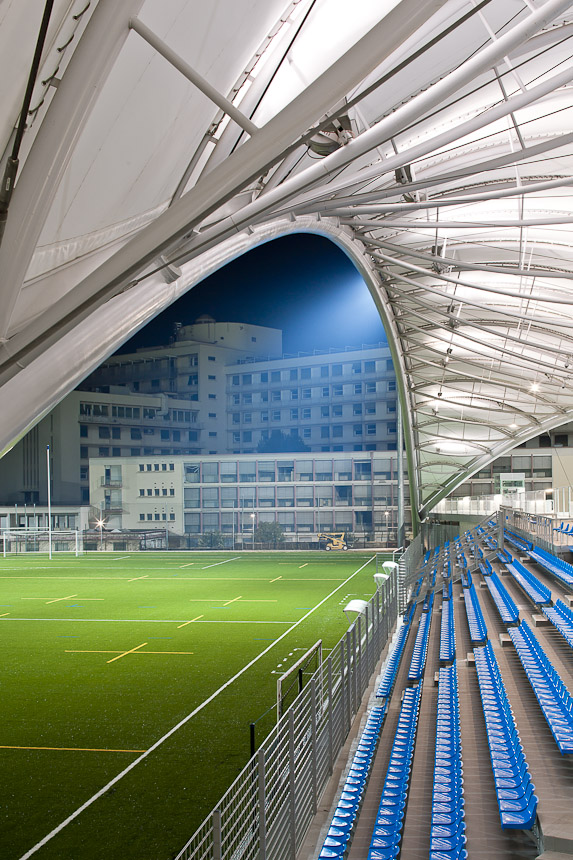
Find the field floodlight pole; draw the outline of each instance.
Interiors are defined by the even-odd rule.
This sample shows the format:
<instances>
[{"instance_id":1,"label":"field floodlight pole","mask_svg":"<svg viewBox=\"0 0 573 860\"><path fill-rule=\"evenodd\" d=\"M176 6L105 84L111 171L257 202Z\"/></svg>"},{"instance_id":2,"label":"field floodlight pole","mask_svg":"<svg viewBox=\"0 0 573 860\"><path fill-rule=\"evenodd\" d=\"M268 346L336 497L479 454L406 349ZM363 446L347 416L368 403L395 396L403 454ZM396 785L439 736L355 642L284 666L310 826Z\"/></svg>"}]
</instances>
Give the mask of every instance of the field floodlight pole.
<instances>
[{"instance_id":1,"label":"field floodlight pole","mask_svg":"<svg viewBox=\"0 0 573 860\"><path fill-rule=\"evenodd\" d=\"M48 514L48 539L49 559L52 560L52 530L51 507L51 483L50 460L50 446L49 443L46 447L47 467L47 492Z\"/></svg>"}]
</instances>

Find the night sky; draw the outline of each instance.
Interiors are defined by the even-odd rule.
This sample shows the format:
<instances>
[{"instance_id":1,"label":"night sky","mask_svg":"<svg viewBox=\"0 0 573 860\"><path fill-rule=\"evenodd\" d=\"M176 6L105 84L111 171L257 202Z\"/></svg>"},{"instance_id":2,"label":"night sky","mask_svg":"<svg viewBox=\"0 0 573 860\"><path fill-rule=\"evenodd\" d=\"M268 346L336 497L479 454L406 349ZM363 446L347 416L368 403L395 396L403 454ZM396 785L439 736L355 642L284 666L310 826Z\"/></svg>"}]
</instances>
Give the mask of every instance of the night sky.
<instances>
[{"instance_id":1,"label":"night sky","mask_svg":"<svg viewBox=\"0 0 573 860\"><path fill-rule=\"evenodd\" d=\"M200 283L127 342L120 352L128 352L140 347L168 343L175 321L190 325L202 314L208 314L220 322L243 322L283 329L283 350L288 353L333 347L356 346L387 341L382 324L364 281L344 253L328 239L310 234L294 234L262 245L232 262Z\"/></svg>"}]
</instances>

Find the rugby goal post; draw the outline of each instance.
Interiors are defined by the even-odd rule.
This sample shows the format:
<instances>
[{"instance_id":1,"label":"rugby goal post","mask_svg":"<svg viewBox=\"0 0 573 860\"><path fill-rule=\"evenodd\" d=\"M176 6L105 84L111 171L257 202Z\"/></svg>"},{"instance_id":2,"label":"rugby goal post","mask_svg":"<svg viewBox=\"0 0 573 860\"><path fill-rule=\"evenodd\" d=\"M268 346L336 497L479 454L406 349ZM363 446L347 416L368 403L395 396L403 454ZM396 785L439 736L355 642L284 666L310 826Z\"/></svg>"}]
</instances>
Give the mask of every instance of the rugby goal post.
<instances>
[{"instance_id":1,"label":"rugby goal post","mask_svg":"<svg viewBox=\"0 0 573 860\"><path fill-rule=\"evenodd\" d=\"M0 534L3 556L30 553L68 553L77 556L82 555L84 550L83 539L83 532L76 530L20 529L3 529Z\"/></svg>"},{"instance_id":2,"label":"rugby goal post","mask_svg":"<svg viewBox=\"0 0 573 860\"><path fill-rule=\"evenodd\" d=\"M288 705L285 705L287 698L294 692L293 700L302 691L304 684L304 673L313 660L316 660L316 664L315 671L322 666L322 640L320 639L309 649L284 673L277 679L277 722L280 720Z\"/></svg>"}]
</instances>

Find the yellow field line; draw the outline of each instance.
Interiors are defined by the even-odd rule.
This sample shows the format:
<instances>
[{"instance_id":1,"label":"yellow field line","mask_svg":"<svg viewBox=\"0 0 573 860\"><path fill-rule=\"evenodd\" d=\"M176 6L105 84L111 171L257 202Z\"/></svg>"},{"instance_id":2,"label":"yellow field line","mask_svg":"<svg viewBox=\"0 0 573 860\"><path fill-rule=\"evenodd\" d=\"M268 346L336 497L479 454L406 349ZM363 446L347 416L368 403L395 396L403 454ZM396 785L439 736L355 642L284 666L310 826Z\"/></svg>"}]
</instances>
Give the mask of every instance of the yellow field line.
<instances>
[{"instance_id":1,"label":"yellow field line","mask_svg":"<svg viewBox=\"0 0 573 860\"><path fill-rule=\"evenodd\" d=\"M140 645L121 654L117 656L106 662L109 663L113 662L129 654L134 652L148 644L149 643L145 642Z\"/></svg>"},{"instance_id":2,"label":"yellow field line","mask_svg":"<svg viewBox=\"0 0 573 860\"><path fill-rule=\"evenodd\" d=\"M271 583L275 582L283 578L280 576L276 577L276 578L269 581Z\"/></svg>"},{"instance_id":3,"label":"yellow field line","mask_svg":"<svg viewBox=\"0 0 573 860\"><path fill-rule=\"evenodd\" d=\"M142 575L142 576L134 578L127 580L129 582L136 581L140 580L144 578L148 578L148 575Z\"/></svg>"},{"instance_id":4,"label":"yellow field line","mask_svg":"<svg viewBox=\"0 0 573 860\"><path fill-rule=\"evenodd\" d=\"M308 563L306 563L301 565L300 564L299 569L306 567L307 565L308 567Z\"/></svg>"},{"instance_id":5,"label":"yellow field line","mask_svg":"<svg viewBox=\"0 0 573 860\"><path fill-rule=\"evenodd\" d=\"M243 596L239 596L223 604L223 606L227 606L234 602L239 601L242 597Z\"/></svg>"},{"instance_id":6,"label":"yellow field line","mask_svg":"<svg viewBox=\"0 0 573 860\"><path fill-rule=\"evenodd\" d=\"M106 752L133 753L142 753L148 750L120 749L96 748L58 748L39 746L22 746L0 745L0 749L38 750L55 751L83 751Z\"/></svg>"},{"instance_id":7,"label":"yellow field line","mask_svg":"<svg viewBox=\"0 0 573 860\"><path fill-rule=\"evenodd\" d=\"M182 624L178 625L177 629L179 629L188 625L204 617L204 615L200 615Z\"/></svg>"},{"instance_id":8,"label":"yellow field line","mask_svg":"<svg viewBox=\"0 0 573 860\"><path fill-rule=\"evenodd\" d=\"M195 562L193 562L186 564L178 566L181 568L179 569L181 569L194 565Z\"/></svg>"},{"instance_id":9,"label":"yellow field line","mask_svg":"<svg viewBox=\"0 0 573 860\"><path fill-rule=\"evenodd\" d=\"M116 650L70 650L66 649L64 653L115 653L121 656L132 653L137 653L138 655L157 654L166 654L193 655L194 652L164 651L155 652L153 651L148 652L138 651L136 649L126 652L120 652ZM114 659L119 659L119 657L115 657ZM144 646L137 646L140 648ZM106 662L112 662L111 660Z\"/></svg>"},{"instance_id":10,"label":"yellow field line","mask_svg":"<svg viewBox=\"0 0 573 860\"><path fill-rule=\"evenodd\" d=\"M1 615L0 616L0 617L4 617L10 615L10 613L5 613Z\"/></svg>"}]
</instances>

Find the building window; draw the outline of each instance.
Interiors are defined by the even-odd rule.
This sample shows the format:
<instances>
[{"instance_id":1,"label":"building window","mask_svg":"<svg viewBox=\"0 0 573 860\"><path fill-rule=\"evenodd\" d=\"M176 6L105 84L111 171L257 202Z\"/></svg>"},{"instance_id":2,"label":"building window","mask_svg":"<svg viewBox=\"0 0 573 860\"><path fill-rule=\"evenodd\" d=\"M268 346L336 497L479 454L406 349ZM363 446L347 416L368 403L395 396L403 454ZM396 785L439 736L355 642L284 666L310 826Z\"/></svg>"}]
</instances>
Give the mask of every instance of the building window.
<instances>
[{"instance_id":1,"label":"building window","mask_svg":"<svg viewBox=\"0 0 573 860\"><path fill-rule=\"evenodd\" d=\"M240 423L240 413L232 413L232 424L237 425Z\"/></svg>"},{"instance_id":2,"label":"building window","mask_svg":"<svg viewBox=\"0 0 573 860\"><path fill-rule=\"evenodd\" d=\"M361 362L359 361L357 362L353 362L352 365L352 373L355 374L360 374L362 371Z\"/></svg>"},{"instance_id":3,"label":"building window","mask_svg":"<svg viewBox=\"0 0 573 860\"><path fill-rule=\"evenodd\" d=\"M332 406L332 417L342 417L343 412L343 408L341 404L337 404Z\"/></svg>"},{"instance_id":4,"label":"building window","mask_svg":"<svg viewBox=\"0 0 573 860\"><path fill-rule=\"evenodd\" d=\"M354 393L356 395L361 395L362 393L362 383L355 383L353 387Z\"/></svg>"},{"instance_id":5,"label":"building window","mask_svg":"<svg viewBox=\"0 0 573 860\"><path fill-rule=\"evenodd\" d=\"M298 389L291 389L290 392L290 399L293 400L298 400Z\"/></svg>"},{"instance_id":6,"label":"building window","mask_svg":"<svg viewBox=\"0 0 573 860\"><path fill-rule=\"evenodd\" d=\"M362 434L362 425L360 424L354 424L353 427L353 435L356 436L361 436Z\"/></svg>"},{"instance_id":7,"label":"building window","mask_svg":"<svg viewBox=\"0 0 573 860\"><path fill-rule=\"evenodd\" d=\"M280 382L281 376L280 371L272 371L271 374L271 382Z\"/></svg>"},{"instance_id":8,"label":"building window","mask_svg":"<svg viewBox=\"0 0 573 860\"><path fill-rule=\"evenodd\" d=\"M208 436L212 438L217 436L217 431L210 431L208 434Z\"/></svg>"},{"instance_id":9,"label":"building window","mask_svg":"<svg viewBox=\"0 0 573 860\"><path fill-rule=\"evenodd\" d=\"M99 447L98 452L100 457L108 457L109 455L109 447Z\"/></svg>"},{"instance_id":10,"label":"building window","mask_svg":"<svg viewBox=\"0 0 573 860\"><path fill-rule=\"evenodd\" d=\"M189 365L192 366L198 366L198 354L193 354L189 356Z\"/></svg>"},{"instance_id":11,"label":"building window","mask_svg":"<svg viewBox=\"0 0 573 860\"><path fill-rule=\"evenodd\" d=\"M394 368L392 359L387 359L386 362L386 370L389 371L393 371Z\"/></svg>"},{"instance_id":12,"label":"building window","mask_svg":"<svg viewBox=\"0 0 573 860\"><path fill-rule=\"evenodd\" d=\"M396 412L396 401L388 401L387 406L387 412L392 413Z\"/></svg>"},{"instance_id":13,"label":"building window","mask_svg":"<svg viewBox=\"0 0 573 860\"><path fill-rule=\"evenodd\" d=\"M109 439L110 437L110 428L105 426L100 426L98 429L98 435L100 439Z\"/></svg>"},{"instance_id":14,"label":"building window","mask_svg":"<svg viewBox=\"0 0 573 860\"><path fill-rule=\"evenodd\" d=\"M554 443L556 447L568 447L568 434L555 434Z\"/></svg>"},{"instance_id":15,"label":"building window","mask_svg":"<svg viewBox=\"0 0 573 860\"><path fill-rule=\"evenodd\" d=\"M246 423L252 423L252 413L250 412L246 412L244 413L243 414L243 422Z\"/></svg>"},{"instance_id":16,"label":"building window","mask_svg":"<svg viewBox=\"0 0 573 860\"><path fill-rule=\"evenodd\" d=\"M396 380L389 380L388 383L388 391L391 392L396 391Z\"/></svg>"},{"instance_id":17,"label":"building window","mask_svg":"<svg viewBox=\"0 0 573 860\"><path fill-rule=\"evenodd\" d=\"M342 375L342 364L333 364L332 367L332 376L337 376Z\"/></svg>"},{"instance_id":18,"label":"building window","mask_svg":"<svg viewBox=\"0 0 573 860\"><path fill-rule=\"evenodd\" d=\"M364 369L365 373L374 373L375 371L375 361L371 360L369 361L365 361L364 364Z\"/></svg>"},{"instance_id":19,"label":"building window","mask_svg":"<svg viewBox=\"0 0 573 860\"><path fill-rule=\"evenodd\" d=\"M162 440L169 440L170 436L170 434L169 430L165 429L161 429L160 434L161 441Z\"/></svg>"},{"instance_id":20,"label":"building window","mask_svg":"<svg viewBox=\"0 0 573 860\"><path fill-rule=\"evenodd\" d=\"M119 457L121 454L121 449L118 447L113 447L112 450L112 456L117 457Z\"/></svg>"},{"instance_id":21,"label":"building window","mask_svg":"<svg viewBox=\"0 0 573 860\"><path fill-rule=\"evenodd\" d=\"M240 403L240 395L238 394L235 394L231 395L231 401L233 405L239 405Z\"/></svg>"},{"instance_id":22,"label":"building window","mask_svg":"<svg viewBox=\"0 0 573 860\"><path fill-rule=\"evenodd\" d=\"M188 383L186 383L190 386L196 386L198 383L198 374L193 374L188 376Z\"/></svg>"},{"instance_id":23,"label":"building window","mask_svg":"<svg viewBox=\"0 0 573 860\"><path fill-rule=\"evenodd\" d=\"M320 429L320 434L321 438L329 438L330 433L330 429L328 425L322 425Z\"/></svg>"},{"instance_id":24,"label":"building window","mask_svg":"<svg viewBox=\"0 0 573 860\"><path fill-rule=\"evenodd\" d=\"M367 394L371 394L376 393L376 382L366 382L365 385L365 393Z\"/></svg>"},{"instance_id":25,"label":"building window","mask_svg":"<svg viewBox=\"0 0 573 860\"><path fill-rule=\"evenodd\" d=\"M216 381L216 375L208 375L208 380Z\"/></svg>"},{"instance_id":26,"label":"building window","mask_svg":"<svg viewBox=\"0 0 573 860\"><path fill-rule=\"evenodd\" d=\"M375 435L376 433L376 424L374 423L368 423L370 424L366 424L366 435Z\"/></svg>"},{"instance_id":27,"label":"building window","mask_svg":"<svg viewBox=\"0 0 573 860\"><path fill-rule=\"evenodd\" d=\"M121 428L116 426L115 426L111 428L111 434L113 439L120 439L121 437ZM153 430L150 431L153 433Z\"/></svg>"},{"instance_id":28,"label":"building window","mask_svg":"<svg viewBox=\"0 0 573 860\"><path fill-rule=\"evenodd\" d=\"M208 417L211 418L216 419L217 416L216 413L208 413Z\"/></svg>"},{"instance_id":29,"label":"building window","mask_svg":"<svg viewBox=\"0 0 573 860\"><path fill-rule=\"evenodd\" d=\"M328 365L324 365L320 367L320 374L321 378L324 378L329 376L329 369Z\"/></svg>"},{"instance_id":30,"label":"building window","mask_svg":"<svg viewBox=\"0 0 573 860\"><path fill-rule=\"evenodd\" d=\"M80 437L83 438L87 438L88 436L88 426L86 425L80 425Z\"/></svg>"},{"instance_id":31,"label":"building window","mask_svg":"<svg viewBox=\"0 0 573 860\"><path fill-rule=\"evenodd\" d=\"M341 384L334 384L332 387L332 392L333 396L342 396L343 394L343 385Z\"/></svg>"},{"instance_id":32,"label":"building window","mask_svg":"<svg viewBox=\"0 0 573 860\"><path fill-rule=\"evenodd\" d=\"M130 428L130 438L133 440L141 440L142 438L142 433L140 428Z\"/></svg>"},{"instance_id":33,"label":"building window","mask_svg":"<svg viewBox=\"0 0 573 860\"><path fill-rule=\"evenodd\" d=\"M291 368L289 372L289 379L292 380L297 380L298 378L298 370L295 368Z\"/></svg>"},{"instance_id":34,"label":"building window","mask_svg":"<svg viewBox=\"0 0 573 860\"><path fill-rule=\"evenodd\" d=\"M360 403L354 403L353 406L353 415L362 415L362 404Z\"/></svg>"},{"instance_id":35,"label":"building window","mask_svg":"<svg viewBox=\"0 0 573 860\"><path fill-rule=\"evenodd\" d=\"M181 437L180 430L173 430L172 432L173 434L172 439L173 437L173 441L181 441Z\"/></svg>"},{"instance_id":36,"label":"building window","mask_svg":"<svg viewBox=\"0 0 573 860\"><path fill-rule=\"evenodd\" d=\"M342 437L343 435L343 429L342 425L333 425L332 428L332 436L335 437Z\"/></svg>"},{"instance_id":37,"label":"building window","mask_svg":"<svg viewBox=\"0 0 573 860\"><path fill-rule=\"evenodd\" d=\"M240 383L240 379L239 375L233 375L231 379L231 384L234 386L238 386Z\"/></svg>"},{"instance_id":38,"label":"building window","mask_svg":"<svg viewBox=\"0 0 573 860\"><path fill-rule=\"evenodd\" d=\"M247 393L243 394L243 404L249 405L252 404L253 400L252 395L251 393Z\"/></svg>"},{"instance_id":39,"label":"building window","mask_svg":"<svg viewBox=\"0 0 573 860\"><path fill-rule=\"evenodd\" d=\"M303 388L301 392L302 398L303 399L310 399L311 397L311 389L309 388Z\"/></svg>"},{"instance_id":40,"label":"building window","mask_svg":"<svg viewBox=\"0 0 573 860\"><path fill-rule=\"evenodd\" d=\"M146 514L143 513L139 514L139 519L140 521L144 521L145 519L145 515Z\"/></svg>"},{"instance_id":41,"label":"building window","mask_svg":"<svg viewBox=\"0 0 573 860\"><path fill-rule=\"evenodd\" d=\"M328 405L325 405L321 406L321 417L329 417L329 407Z\"/></svg>"},{"instance_id":42,"label":"building window","mask_svg":"<svg viewBox=\"0 0 573 860\"><path fill-rule=\"evenodd\" d=\"M214 356L208 356L208 361L214 361L212 362L216 361L216 357Z\"/></svg>"},{"instance_id":43,"label":"building window","mask_svg":"<svg viewBox=\"0 0 573 860\"><path fill-rule=\"evenodd\" d=\"M130 448L130 456L139 456L141 453L141 449L139 448L137 448L133 447L135 448Z\"/></svg>"},{"instance_id":44,"label":"building window","mask_svg":"<svg viewBox=\"0 0 573 860\"><path fill-rule=\"evenodd\" d=\"M145 490L143 489L139 489L139 496L145 496Z\"/></svg>"},{"instance_id":45,"label":"building window","mask_svg":"<svg viewBox=\"0 0 573 860\"><path fill-rule=\"evenodd\" d=\"M388 422L387 426L387 430L388 434L395 434L397 431L397 426L396 422Z\"/></svg>"},{"instance_id":46,"label":"building window","mask_svg":"<svg viewBox=\"0 0 573 860\"><path fill-rule=\"evenodd\" d=\"M265 410L266 411L261 411L260 416L261 423L262 422L268 422L269 418L269 412Z\"/></svg>"},{"instance_id":47,"label":"building window","mask_svg":"<svg viewBox=\"0 0 573 860\"><path fill-rule=\"evenodd\" d=\"M160 386L160 380L158 379L152 379L151 382L151 387L153 388L157 388L157 390Z\"/></svg>"},{"instance_id":48,"label":"building window","mask_svg":"<svg viewBox=\"0 0 573 860\"><path fill-rule=\"evenodd\" d=\"M302 438L304 438L306 439L311 437L311 428L303 428L302 431Z\"/></svg>"},{"instance_id":49,"label":"building window","mask_svg":"<svg viewBox=\"0 0 573 860\"><path fill-rule=\"evenodd\" d=\"M252 374L243 374L242 379L242 384L245 385L251 385L252 383Z\"/></svg>"},{"instance_id":50,"label":"building window","mask_svg":"<svg viewBox=\"0 0 573 860\"><path fill-rule=\"evenodd\" d=\"M250 431L244 431L243 434L243 442L251 442L252 440L252 432Z\"/></svg>"},{"instance_id":51,"label":"building window","mask_svg":"<svg viewBox=\"0 0 573 860\"><path fill-rule=\"evenodd\" d=\"M376 403L374 402L367 402L364 404L364 408L365 414L371 415L376 413Z\"/></svg>"},{"instance_id":52,"label":"building window","mask_svg":"<svg viewBox=\"0 0 573 860\"><path fill-rule=\"evenodd\" d=\"M269 393L268 391L264 391L260 393L260 398L261 402L266 403L269 401Z\"/></svg>"},{"instance_id":53,"label":"building window","mask_svg":"<svg viewBox=\"0 0 573 860\"><path fill-rule=\"evenodd\" d=\"M298 408L294 408L290 410L290 418L293 422L294 421L298 420Z\"/></svg>"},{"instance_id":54,"label":"building window","mask_svg":"<svg viewBox=\"0 0 573 860\"><path fill-rule=\"evenodd\" d=\"M236 431L232 433L232 438L233 444L237 444L240 443L240 431Z\"/></svg>"},{"instance_id":55,"label":"building window","mask_svg":"<svg viewBox=\"0 0 573 860\"><path fill-rule=\"evenodd\" d=\"M311 418L311 409L310 407L306 407L302 409L302 419L305 420L310 420Z\"/></svg>"},{"instance_id":56,"label":"building window","mask_svg":"<svg viewBox=\"0 0 573 860\"><path fill-rule=\"evenodd\" d=\"M310 379L311 377L311 368L309 367L304 367L306 368L301 368L300 377L302 379Z\"/></svg>"},{"instance_id":57,"label":"building window","mask_svg":"<svg viewBox=\"0 0 573 860\"><path fill-rule=\"evenodd\" d=\"M268 372L261 372L260 375L260 382L263 383L267 383L268 381Z\"/></svg>"},{"instance_id":58,"label":"building window","mask_svg":"<svg viewBox=\"0 0 573 860\"><path fill-rule=\"evenodd\" d=\"M212 393L209 393L208 395L208 399L213 400L217 399L216 398L216 394Z\"/></svg>"},{"instance_id":59,"label":"building window","mask_svg":"<svg viewBox=\"0 0 573 860\"><path fill-rule=\"evenodd\" d=\"M86 446L80 446L80 458L83 459L87 459L88 457L88 447Z\"/></svg>"},{"instance_id":60,"label":"building window","mask_svg":"<svg viewBox=\"0 0 573 860\"><path fill-rule=\"evenodd\" d=\"M279 410L273 410L271 413L271 420L274 421L280 421L281 419L281 411Z\"/></svg>"},{"instance_id":61,"label":"building window","mask_svg":"<svg viewBox=\"0 0 573 860\"><path fill-rule=\"evenodd\" d=\"M322 387L322 397L329 397L330 391L329 386L326 386Z\"/></svg>"}]
</instances>

